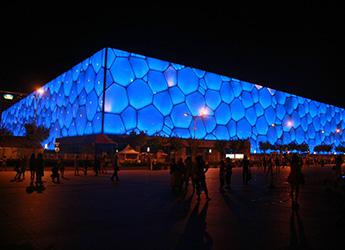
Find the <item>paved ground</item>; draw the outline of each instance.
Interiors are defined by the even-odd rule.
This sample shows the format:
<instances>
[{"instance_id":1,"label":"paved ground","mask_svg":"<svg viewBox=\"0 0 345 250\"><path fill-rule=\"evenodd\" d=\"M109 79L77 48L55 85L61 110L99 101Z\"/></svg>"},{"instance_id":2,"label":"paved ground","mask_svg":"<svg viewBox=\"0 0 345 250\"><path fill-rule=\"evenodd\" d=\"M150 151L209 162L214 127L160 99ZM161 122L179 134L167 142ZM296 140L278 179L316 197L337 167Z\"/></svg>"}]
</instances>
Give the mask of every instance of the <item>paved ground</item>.
<instances>
[{"instance_id":1,"label":"paved ground","mask_svg":"<svg viewBox=\"0 0 345 250\"><path fill-rule=\"evenodd\" d=\"M98 176L74 176L72 170L68 170L61 184L51 183L49 170L45 172L46 190L41 193L35 192L27 193L26 188L29 184L28 177L22 182L10 182L14 175L14 171L0 172L0 249L345 249L344 226L336 224L341 214L337 208L341 197L326 180L334 179L334 174L330 167L307 167L303 169L306 176L306 184L301 191L299 212L293 212L289 196L289 189L286 180L288 169L283 169L275 179L276 190L267 189L268 183L262 170L253 168L253 177L248 186L242 187L241 169L235 169L233 176L233 190L224 194L219 193L218 169L210 169L207 175L207 183L212 200L207 203L203 195L201 202L197 202L190 189L185 196L172 192L170 186L170 176L168 170L157 171L137 170L123 170L119 172L120 182L110 182L110 174Z\"/></svg>"}]
</instances>

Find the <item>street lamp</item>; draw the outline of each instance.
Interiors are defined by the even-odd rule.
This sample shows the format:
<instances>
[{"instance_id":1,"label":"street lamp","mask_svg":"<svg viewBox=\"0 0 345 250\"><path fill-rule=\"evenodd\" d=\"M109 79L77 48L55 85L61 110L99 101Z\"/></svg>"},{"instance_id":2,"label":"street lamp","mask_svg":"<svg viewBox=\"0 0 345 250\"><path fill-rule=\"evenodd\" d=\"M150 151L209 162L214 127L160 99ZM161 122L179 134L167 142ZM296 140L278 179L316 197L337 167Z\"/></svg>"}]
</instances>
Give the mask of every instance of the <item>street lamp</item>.
<instances>
[{"instance_id":1,"label":"street lamp","mask_svg":"<svg viewBox=\"0 0 345 250\"><path fill-rule=\"evenodd\" d=\"M196 135L196 118L198 117L202 117L206 115L206 111L204 108L198 115L194 116L190 114L186 113L183 114L186 116L191 116L193 119L193 125L194 135L193 139L195 139Z\"/></svg>"}]
</instances>

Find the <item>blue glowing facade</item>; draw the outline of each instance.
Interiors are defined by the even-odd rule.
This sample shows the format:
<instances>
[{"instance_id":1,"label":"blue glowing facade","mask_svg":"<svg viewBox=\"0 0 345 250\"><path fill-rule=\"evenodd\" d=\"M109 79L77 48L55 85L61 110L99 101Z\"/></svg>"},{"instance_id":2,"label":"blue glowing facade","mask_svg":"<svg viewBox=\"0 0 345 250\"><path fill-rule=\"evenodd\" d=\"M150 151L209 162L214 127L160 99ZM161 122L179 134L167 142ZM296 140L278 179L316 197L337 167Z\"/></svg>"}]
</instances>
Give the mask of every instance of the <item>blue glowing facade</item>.
<instances>
[{"instance_id":1,"label":"blue glowing facade","mask_svg":"<svg viewBox=\"0 0 345 250\"><path fill-rule=\"evenodd\" d=\"M345 124L345 110L337 107L247 82L182 65L115 49L105 48L56 78L42 87L43 93L35 92L2 113L2 125L21 137L24 133L24 124L35 122L35 109L37 104L37 124L51 128L51 135L43 144L53 150L55 138L80 135L97 134L125 134L134 131L146 131L149 136L158 133L164 136L178 136L184 138L194 137L194 118L196 126L195 135L196 139L217 140L241 139L249 138L252 152L259 152L258 143L262 141L290 143L295 141L298 145L307 141L312 151L314 146L324 143L337 146L343 143Z\"/></svg>"}]
</instances>

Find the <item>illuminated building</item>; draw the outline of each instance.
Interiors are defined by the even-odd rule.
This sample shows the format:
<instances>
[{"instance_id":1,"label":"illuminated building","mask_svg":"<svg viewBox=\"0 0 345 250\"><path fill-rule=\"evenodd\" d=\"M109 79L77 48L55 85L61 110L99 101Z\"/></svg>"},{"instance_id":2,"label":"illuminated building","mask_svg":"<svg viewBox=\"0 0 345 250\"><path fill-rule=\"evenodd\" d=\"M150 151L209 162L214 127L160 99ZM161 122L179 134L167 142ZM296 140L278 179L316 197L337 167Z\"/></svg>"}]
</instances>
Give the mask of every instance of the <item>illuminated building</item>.
<instances>
[{"instance_id":1,"label":"illuminated building","mask_svg":"<svg viewBox=\"0 0 345 250\"><path fill-rule=\"evenodd\" d=\"M194 137L198 139L215 140L243 139L248 138L251 143L251 151L259 152L258 143L262 141L290 143L295 141L298 145L306 141L312 150L314 146L324 143L336 146L342 144L345 114L344 109L284 92L198 69L145 56L110 48L105 48L75 66L42 87L43 93L34 92L1 114L3 125L13 131L15 135L24 135L23 123L34 122L36 102L37 99L37 125L44 125L50 128L51 134L46 143L49 149L54 149L55 138L96 134L127 134L133 131L146 131L147 135L159 134L165 136L178 136L184 138Z\"/></svg>"}]
</instances>

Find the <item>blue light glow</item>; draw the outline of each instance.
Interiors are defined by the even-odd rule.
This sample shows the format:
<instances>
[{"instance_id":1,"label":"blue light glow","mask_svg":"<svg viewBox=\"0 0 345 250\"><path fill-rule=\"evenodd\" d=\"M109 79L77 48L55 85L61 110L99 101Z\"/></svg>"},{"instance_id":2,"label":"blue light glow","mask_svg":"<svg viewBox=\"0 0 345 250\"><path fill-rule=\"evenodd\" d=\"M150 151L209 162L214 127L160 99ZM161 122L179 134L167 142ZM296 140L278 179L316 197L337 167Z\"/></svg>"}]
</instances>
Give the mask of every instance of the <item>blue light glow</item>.
<instances>
[{"instance_id":1,"label":"blue light glow","mask_svg":"<svg viewBox=\"0 0 345 250\"><path fill-rule=\"evenodd\" d=\"M104 133L117 134L127 134L131 131L145 131L150 135L157 133L167 136L178 136L189 138L194 135L194 118L196 122L195 137L201 139L222 140L247 138L252 142L251 150L259 152L258 141L268 141L273 144L282 140L286 143L295 142L299 144L305 142L313 147L322 143L337 145L343 145L345 124L345 110L337 107L228 77L178 64L115 49L108 48L100 51L75 66L43 86L44 93L39 95L37 101L37 123L51 128L51 135L43 144L47 144L49 149L54 149L55 139L59 137L101 133L103 124ZM35 113L35 99L32 94L2 113L2 125L12 131L16 135L24 135L23 125L28 122L33 122ZM207 111L205 117L200 113L203 108ZM104 121L101 119L104 110ZM106 96L103 104L103 95Z\"/></svg>"}]
</instances>

